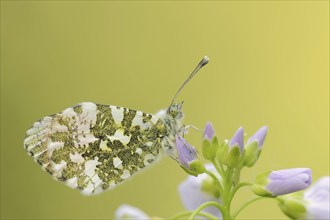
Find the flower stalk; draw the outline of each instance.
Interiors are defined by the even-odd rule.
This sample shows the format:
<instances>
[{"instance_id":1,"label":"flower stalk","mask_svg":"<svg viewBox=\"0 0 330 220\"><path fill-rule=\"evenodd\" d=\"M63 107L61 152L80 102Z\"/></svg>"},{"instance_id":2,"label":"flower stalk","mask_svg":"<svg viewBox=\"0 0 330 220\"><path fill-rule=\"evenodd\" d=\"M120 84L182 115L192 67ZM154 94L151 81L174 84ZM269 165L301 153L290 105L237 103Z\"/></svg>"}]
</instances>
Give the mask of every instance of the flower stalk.
<instances>
[{"instance_id":1,"label":"flower stalk","mask_svg":"<svg viewBox=\"0 0 330 220\"><path fill-rule=\"evenodd\" d=\"M330 219L329 205L330 197L330 177L324 177L309 189L312 179L312 171L308 168L295 168L264 172L256 176L255 182L245 181L241 181L241 173L244 167L249 168L255 165L261 153L268 130L267 126L263 126L244 143L244 131L243 127L238 128L230 140L225 139L220 142L211 123L207 123L205 127L202 143L202 156L211 163L203 164L199 157L197 150L192 146L182 137L176 136L177 159L180 165L190 176L180 184L179 189L180 196L183 203L187 210L171 217L170 220L185 219L193 220L197 217L215 220L220 219L234 220L246 207L255 202L266 198L273 199L278 202L280 208L286 215L292 219ZM125 219L125 217L139 217L152 220L153 218L148 216L143 212L133 207L121 207L121 209L116 213L117 219ZM232 202L235 196L243 186L248 188L256 195L240 205L233 211L232 208Z\"/></svg>"},{"instance_id":2,"label":"flower stalk","mask_svg":"<svg viewBox=\"0 0 330 220\"><path fill-rule=\"evenodd\" d=\"M265 197L274 197L304 189L311 183L311 173L309 169L305 168L290 169L263 173L258 176L255 183L249 182L240 182L240 176L241 172L244 167L251 167L257 162L263 146L268 129L266 126L262 127L244 143L244 130L241 126L229 141L226 139L219 144L215 131L211 123L207 123L204 134L202 148L202 152L205 159L210 161L212 165L212 169L205 168L204 172L215 184L213 185L205 180L203 186L199 189L212 196L210 198L220 198L220 200L213 201L209 200L204 203L195 206L195 211L190 215L189 219L194 219L201 211L210 206L214 206L221 211L221 218L226 219L235 219L242 210L250 204ZM233 199L238 190L243 187L249 187L258 196L251 199L244 203L233 213L231 209ZM286 187L280 187L284 185L289 185ZM194 198L189 197L190 200Z\"/></svg>"}]
</instances>

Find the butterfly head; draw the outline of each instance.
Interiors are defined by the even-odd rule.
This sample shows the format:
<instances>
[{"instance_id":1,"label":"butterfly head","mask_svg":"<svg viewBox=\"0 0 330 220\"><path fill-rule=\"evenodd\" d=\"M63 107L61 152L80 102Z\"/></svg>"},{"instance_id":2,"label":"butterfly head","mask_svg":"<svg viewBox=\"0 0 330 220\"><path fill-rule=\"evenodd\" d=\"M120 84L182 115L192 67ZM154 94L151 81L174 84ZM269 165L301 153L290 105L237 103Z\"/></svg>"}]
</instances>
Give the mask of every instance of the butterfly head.
<instances>
[{"instance_id":1,"label":"butterfly head","mask_svg":"<svg viewBox=\"0 0 330 220\"><path fill-rule=\"evenodd\" d=\"M183 102L179 103L175 103L171 104L167 110L167 115L171 116L173 118L178 120L182 118L183 116L182 109L181 111L183 103Z\"/></svg>"}]
</instances>

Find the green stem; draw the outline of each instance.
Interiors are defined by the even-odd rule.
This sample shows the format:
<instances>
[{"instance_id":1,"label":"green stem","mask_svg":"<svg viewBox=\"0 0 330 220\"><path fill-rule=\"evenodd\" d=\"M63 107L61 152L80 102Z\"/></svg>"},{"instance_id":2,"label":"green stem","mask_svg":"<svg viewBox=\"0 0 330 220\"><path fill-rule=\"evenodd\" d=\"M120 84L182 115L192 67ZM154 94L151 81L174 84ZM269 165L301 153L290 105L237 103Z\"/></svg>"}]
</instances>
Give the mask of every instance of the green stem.
<instances>
[{"instance_id":1,"label":"green stem","mask_svg":"<svg viewBox=\"0 0 330 220\"><path fill-rule=\"evenodd\" d=\"M219 164L220 171L221 171L224 176L225 174L225 170L222 164Z\"/></svg>"},{"instance_id":2,"label":"green stem","mask_svg":"<svg viewBox=\"0 0 330 220\"><path fill-rule=\"evenodd\" d=\"M194 212L192 211L184 211L186 212L182 212L175 215L169 218L169 220L186 219ZM198 216L206 217L205 218L213 220L217 220L219 219L218 217L213 215L209 213L204 212L200 212L199 211Z\"/></svg>"},{"instance_id":3,"label":"green stem","mask_svg":"<svg viewBox=\"0 0 330 220\"><path fill-rule=\"evenodd\" d=\"M224 180L224 193L222 197L221 196L222 200L225 213L223 214L224 219L229 218L231 218L230 213L231 200L233 191L232 190L233 185L232 180L234 169L229 167L228 167L225 173L225 176L223 176Z\"/></svg>"},{"instance_id":4,"label":"green stem","mask_svg":"<svg viewBox=\"0 0 330 220\"><path fill-rule=\"evenodd\" d=\"M256 201L267 198L268 197L255 197L249 200L244 204L236 210L232 216L233 219L235 219L239 213L249 205Z\"/></svg>"},{"instance_id":5,"label":"green stem","mask_svg":"<svg viewBox=\"0 0 330 220\"><path fill-rule=\"evenodd\" d=\"M234 185L236 188L236 186L240 181L240 177L241 169L240 168L236 168L234 169L233 180Z\"/></svg>"},{"instance_id":6,"label":"green stem","mask_svg":"<svg viewBox=\"0 0 330 220\"><path fill-rule=\"evenodd\" d=\"M206 170L205 173L211 177L217 184L219 188L220 194L220 196L223 192L223 187L219 180L214 173L208 170Z\"/></svg>"},{"instance_id":7,"label":"green stem","mask_svg":"<svg viewBox=\"0 0 330 220\"><path fill-rule=\"evenodd\" d=\"M234 194L241 188L247 186L251 186L254 184L250 182L242 182L238 184L234 189L233 194Z\"/></svg>"},{"instance_id":8,"label":"green stem","mask_svg":"<svg viewBox=\"0 0 330 220\"><path fill-rule=\"evenodd\" d=\"M225 172L224 171L223 167L219 166L217 162L215 160L211 160L212 163L217 171L220 175L221 176L223 177Z\"/></svg>"},{"instance_id":9,"label":"green stem","mask_svg":"<svg viewBox=\"0 0 330 220\"><path fill-rule=\"evenodd\" d=\"M207 207L212 206L213 206L219 209L219 210L222 214L223 216L225 212L224 211L222 206L218 203L213 201L209 201L209 202L204 203L201 205L193 212L192 213L189 217L188 220L192 220L196 217L195 216L199 215L200 211L201 211Z\"/></svg>"},{"instance_id":10,"label":"green stem","mask_svg":"<svg viewBox=\"0 0 330 220\"><path fill-rule=\"evenodd\" d=\"M228 200L228 208L230 212L231 207L231 203L233 199L234 196L240 188L247 186L251 186L253 184L250 182L241 182L243 183L239 183L236 187L235 186L233 190L228 197L229 197Z\"/></svg>"}]
</instances>

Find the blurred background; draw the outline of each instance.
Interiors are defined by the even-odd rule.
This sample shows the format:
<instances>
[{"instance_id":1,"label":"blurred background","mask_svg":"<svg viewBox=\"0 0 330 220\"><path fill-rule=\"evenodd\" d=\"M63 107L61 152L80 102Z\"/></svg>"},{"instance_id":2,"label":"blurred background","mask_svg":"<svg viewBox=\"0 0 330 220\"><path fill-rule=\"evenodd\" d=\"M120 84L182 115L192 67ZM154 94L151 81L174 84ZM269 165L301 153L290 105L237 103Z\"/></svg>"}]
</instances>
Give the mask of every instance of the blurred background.
<instances>
[{"instance_id":1,"label":"blurred background","mask_svg":"<svg viewBox=\"0 0 330 220\"><path fill-rule=\"evenodd\" d=\"M207 121L212 121L219 138L230 138L239 126L244 126L247 135L252 135L260 126L269 125L269 132L260 159L253 168L245 169L242 178L252 181L258 173L270 169L280 169L296 167L311 167L314 180L329 173L329 1L213 1L203 2L193 1L165 2L69 1L1 1L1 217L10 219L105 218L112 218L114 211L120 204L127 203L138 207L153 216L168 217L184 210L177 192L177 185L186 178L186 174L171 158L166 158L116 189L94 197L86 197L54 180L35 163L25 152L22 145L26 130L37 120L84 101L122 106L151 113L167 107L181 84L203 56L208 55L211 62L186 86L177 100L184 100L185 124L190 124L202 129ZM238 219L286 219L273 200L263 200L252 205L241 213ZM200 149L202 134L192 130L186 137L190 143ZM234 202L234 207L252 195L248 190L242 190Z\"/></svg>"}]
</instances>

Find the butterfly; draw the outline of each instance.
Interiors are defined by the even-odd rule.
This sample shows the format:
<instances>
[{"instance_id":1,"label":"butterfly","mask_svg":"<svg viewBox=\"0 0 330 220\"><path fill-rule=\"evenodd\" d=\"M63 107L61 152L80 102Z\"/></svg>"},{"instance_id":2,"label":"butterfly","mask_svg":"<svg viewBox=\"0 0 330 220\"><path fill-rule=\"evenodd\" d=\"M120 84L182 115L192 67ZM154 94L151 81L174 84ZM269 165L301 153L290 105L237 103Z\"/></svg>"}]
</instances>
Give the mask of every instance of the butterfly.
<instances>
[{"instance_id":1,"label":"butterfly","mask_svg":"<svg viewBox=\"0 0 330 220\"><path fill-rule=\"evenodd\" d=\"M184 135L185 127L182 123L182 103L175 103L176 97L185 85L202 67L208 63L208 58L204 57L176 93L169 107L154 114L150 114L140 111L112 105L97 104L90 102L84 102L53 115L47 116L36 122L26 133L26 137L24 141L24 146L28 154L47 172L55 179L63 182L71 188L79 189L84 195L94 195L115 187L154 162L164 153L178 161L177 151L175 147L176 135Z\"/></svg>"}]
</instances>

